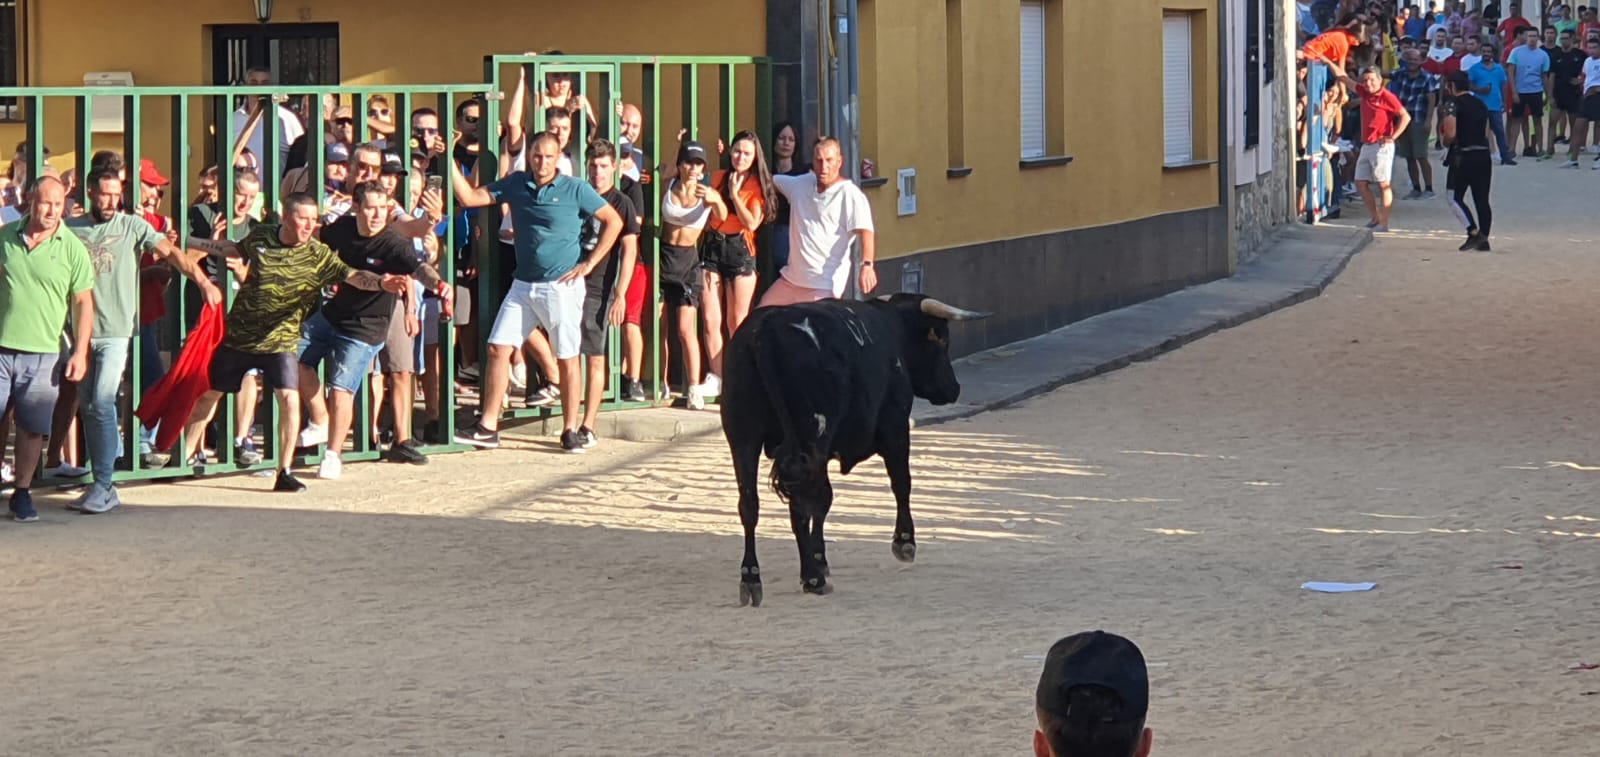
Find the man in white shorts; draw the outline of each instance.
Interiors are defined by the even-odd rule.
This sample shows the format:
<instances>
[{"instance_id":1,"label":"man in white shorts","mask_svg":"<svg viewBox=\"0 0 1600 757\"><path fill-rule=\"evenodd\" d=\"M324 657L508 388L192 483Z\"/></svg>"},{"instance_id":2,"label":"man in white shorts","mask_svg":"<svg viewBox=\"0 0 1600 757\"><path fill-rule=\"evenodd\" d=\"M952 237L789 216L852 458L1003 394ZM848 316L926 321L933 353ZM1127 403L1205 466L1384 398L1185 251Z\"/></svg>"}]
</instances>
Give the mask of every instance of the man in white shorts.
<instances>
[{"instance_id":1,"label":"man in white shorts","mask_svg":"<svg viewBox=\"0 0 1600 757\"><path fill-rule=\"evenodd\" d=\"M1372 218L1366 226L1376 232L1387 232L1393 197L1390 183L1395 155L1395 139L1410 125L1411 116L1399 99L1385 88L1381 72L1377 67L1369 67L1362 72L1359 85L1338 68L1332 67L1333 71L1350 86L1359 88L1361 96L1361 127L1362 145L1356 168L1356 185ZM1372 184L1377 184L1377 192L1373 191Z\"/></svg>"},{"instance_id":2,"label":"man in white shorts","mask_svg":"<svg viewBox=\"0 0 1600 757\"><path fill-rule=\"evenodd\" d=\"M543 328L550 335L562 386L580 386L579 355L586 276L593 271L599 256L582 259L580 239L585 217L593 217L603 225L597 250L609 251L623 229L623 218L586 182L559 174L560 139L544 131L533 138L529 146L529 172L516 171L486 186L473 186L452 161L450 181L461 208L484 207L496 202L508 204L515 235L516 270L513 283L497 314L489 336L489 349L479 421L474 428L458 431L455 441L487 449L497 447L499 415L508 386L511 358L535 328ZM580 419L580 392L562 393L563 439L577 436Z\"/></svg>"}]
</instances>

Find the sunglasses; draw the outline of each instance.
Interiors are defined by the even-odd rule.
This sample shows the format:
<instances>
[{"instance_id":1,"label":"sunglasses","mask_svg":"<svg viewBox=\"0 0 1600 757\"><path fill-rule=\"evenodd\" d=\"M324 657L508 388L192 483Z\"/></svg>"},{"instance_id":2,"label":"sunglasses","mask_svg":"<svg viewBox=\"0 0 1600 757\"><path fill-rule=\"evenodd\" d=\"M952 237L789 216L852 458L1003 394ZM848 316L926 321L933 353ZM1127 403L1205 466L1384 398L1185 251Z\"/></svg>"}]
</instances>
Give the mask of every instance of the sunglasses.
<instances>
[{"instance_id":1,"label":"sunglasses","mask_svg":"<svg viewBox=\"0 0 1600 757\"><path fill-rule=\"evenodd\" d=\"M368 114L373 117L386 118L390 115L390 109L369 109Z\"/></svg>"},{"instance_id":2,"label":"sunglasses","mask_svg":"<svg viewBox=\"0 0 1600 757\"><path fill-rule=\"evenodd\" d=\"M371 163L364 161L358 164L361 166L375 171L381 171L382 167L382 163Z\"/></svg>"},{"instance_id":3,"label":"sunglasses","mask_svg":"<svg viewBox=\"0 0 1600 757\"><path fill-rule=\"evenodd\" d=\"M461 117L465 123L474 124L479 123L479 116L471 115L465 115Z\"/></svg>"},{"instance_id":4,"label":"sunglasses","mask_svg":"<svg viewBox=\"0 0 1600 757\"><path fill-rule=\"evenodd\" d=\"M413 131L419 134L438 134L439 130L437 128L425 127L418 127L413 129Z\"/></svg>"},{"instance_id":5,"label":"sunglasses","mask_svg":"<svg viewBox=\"0 0 1600 757\"><path fill-rule=\"evenodd\" d=\"M341 126L348 126L353 124L353 118L342 117L333 119L333 124Z\"/></svg>"}]
</instances>

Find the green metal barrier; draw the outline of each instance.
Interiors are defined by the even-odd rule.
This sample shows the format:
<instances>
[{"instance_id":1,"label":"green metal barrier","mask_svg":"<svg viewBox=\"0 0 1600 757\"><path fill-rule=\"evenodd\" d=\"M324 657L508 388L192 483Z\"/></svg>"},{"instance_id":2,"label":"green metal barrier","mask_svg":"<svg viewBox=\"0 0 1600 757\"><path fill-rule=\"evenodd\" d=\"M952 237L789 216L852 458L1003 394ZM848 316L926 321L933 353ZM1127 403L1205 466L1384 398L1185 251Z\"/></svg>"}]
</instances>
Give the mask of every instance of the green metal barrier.
<instances>
[{"instance_id":1,"label":"green metal barrier","mask_svg":"<svg viewBox=\"0 0 1600 757\"><path fill-rule=\"evenodd\" d=\"M654 56L493 56L485 56L485 83L448 85L129 87L0 88L0 97L16 97L22 111L31 166L41 166L51 125L45 113L54 102L70 101L78 183L73 196L82 207L87 201L83 182L95 145L90 98L121 97L124 114L119 149L127 167L125 207L140 207L139 160L148 156L146 117L163 112L170 118L167 213L183 241L188 235L197 162L190 152L198 145L217 169L219 206L231 223L236 195L235 172L225 165L233 150L233 112L247 98L266 99L259 125L264 154L257 156L264 210L280 208L280 127L275 108L293 98L308 98L306 170L320 207L327 208L322 98L349 99L358 143L369 140L365 101L374 94L388 97L395 131L388 143L409 166L412 109L426 106L435 109L447 144L456 105L469 100L479 103L481 145L476 172L478 178L497 176L501 103L517 80L501 74L525 68L532 104L548 73L573 73L575 94L587 96L600 117L599 133L615 142L620 129L615 107L631 89L646 120L638 147L659 164L661 148L676 149L662 140L667 117L694 139L709 125L726 141L739 131L739 102L753 103L754 127L769 155L771 74L765 58ZM263 392L252 418L235 418L230 397L218 404L215 452L207 472L269 470L275 465L277 409L270 392ZM124 386L127 399L120 407L124 453L115 478L122 482L193 475L180 438L171 465L157 469L145 468L140 453L140 426L130 412L141 401L144 339L142 328L132 340ZM646 203L640 257L650 274L644 332L649 344L641 376L657 401L662 398L659 319L659 189L651 180L655 166L640 166ZM440 323L439 436L449 441L458 425L457 408L454 324ZM500 277L499 208L492 206L478 213L474 249L483 294ZM168 316L162 323L174 360L193 319L187 281L176 275L166 291ZM364 380L350 434L353 446L340 456L349 463L380 458L369 433L374 415L368 383ZM456 281L455 253L467 240L457 238L456 207L445 176L445 229L436 266L446 281ZM251 467L236 464L233 447L237 428L253 428L264 404L271 408L259 444L264 461ZM612 327L605 410L639 406L621 400L621 335ZM499 297L475 295L480 360L486 358L487 334L499 306ZM715 124L701 123L700 71L708 66L717 71ZM575 173L583 178L587 168L582 147L589 139L587 120L577 118L571 143ZM679 101L676 112L662 106L663 80L677 72ZM521 418L558 416L559 407L513 409L505 416ZM543 130L543 113L531 105L523 112L528 135ZM741 97L736 81L741 70L752 70L754 91ZM423 446L426 453L461 451L464 446L448 443ZM771 276L765 242L761 243L763 282ZM409 181L400 182L402 204L414 202ZM232 273L224 273L227 305L233 304ZM321 454L297 457L297 465L316 464ZM68 483L40 478L40 485Z\"/></svg>"}]
</instances>

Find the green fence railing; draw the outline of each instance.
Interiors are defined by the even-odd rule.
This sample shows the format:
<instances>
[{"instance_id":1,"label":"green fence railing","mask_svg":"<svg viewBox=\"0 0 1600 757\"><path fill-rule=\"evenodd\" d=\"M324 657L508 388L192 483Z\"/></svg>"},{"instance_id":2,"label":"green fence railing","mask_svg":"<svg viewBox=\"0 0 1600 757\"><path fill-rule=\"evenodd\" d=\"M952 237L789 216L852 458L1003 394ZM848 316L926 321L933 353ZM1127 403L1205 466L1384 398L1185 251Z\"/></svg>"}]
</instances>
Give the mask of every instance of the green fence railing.
<instances>
[{"instance_id":1,"label":"green fence railing","mask_svg":"<svg viewBox=\"0 0 1600 757\"><path fill-rule=\"evenodd\" d=\"M588 98L597 114L597 133L614 141L620 130L616 105L626 99L640 107L646 122L638 147L659 164L662 149L676 150L662 135L684 129L690 139L711 133L728 142L744 123L766 139L770 132L770 71L765 59L746 57L608 56L486 56L484 83L446 85L130 87L0 87L0 97L16 97L22 116L29 166L43 166L48 142L71 142L78 162L71 170L81 178L97 148L120 151L128 168L125 207L140 207L139 159L164 156L159 166L169 178L164 210L181 237L186 236L195 210L188 202L199 179L198 166L225 166L235 154L233 116L249 98L262 98L264 115L286 105L299 105L307 125L305 169L320 206L327 208L324 99L350 106L358 144L374 135L366 115L366 98L381 95L391 103L393 133L384 138L406 161L413 132L410 113L424 107L436 110L447 143L456 107L467 101L480 105L482 142L475 173L486 177L499 173L498 140L486 138L501 124L502 104L523 67L529 88L541 87L547 74L572 74L575 92ZM144 350L153 349L175 355L195 315L191 284L180 279L165 292L168 313L151 345L142 332L133 338L120 411L124 453L115 478L125 482L194 474L180 453L162 469L146 468L139 454L141 431L131 412L142 396ZM478 264L481 296L474 295L480 357L500 299L486 289L500 278L499 208L484 208L464 238L452 192L445 191L445 225L436 267L447 280L456 282L455 253L470 245L469 258ZM235 417L232 402L223 402L217 412L215 454L207 471L271 469L276 455L276 403L260 402L248 418ZM650 273L644 330L648 344L645 377L655 404L661 396L658 259L659 188L650 182L655 166L641 166L646 203L639 255ZM449 443L458 424L469 421L476 399L459 397L455 387L456 328L439 324L440 366L433 379L440 443L423 446L425 453L457 451L465 448ZM364 381L344 461L375 460L381 455L368 431L377 412ZM263 209L279 208L283 157L269 146L258 159ZM620 393L621 340L613 328L605 409L631 408ZM236 464L232 442L240 429L263 427L257 441L264 461L252 467ZM94 99L109 97L121 99L121 132L95 130ZM238 189L233 169L215 172L220 210L231 218ZM263 116L259 121L263 146L282 145L280 119ZM512 408L505 414L513 419L559 415L559 407ZM587 119L575 119L572 145L585 145L592 135ZM523 113L529 134L542 130L542 115L531 104ZM400 199L407 208L415 201L410 181L400 181ZM581 147L573 147L572 163L579 178L586 170ZM73 191L80 206L86 201L81 179ZM301 456L297 464L316 464L321 453ZM228 305L232 300L231 273L224 272ZM767 263L762 281L772 275Z\"/></svg>"}]
</instances>

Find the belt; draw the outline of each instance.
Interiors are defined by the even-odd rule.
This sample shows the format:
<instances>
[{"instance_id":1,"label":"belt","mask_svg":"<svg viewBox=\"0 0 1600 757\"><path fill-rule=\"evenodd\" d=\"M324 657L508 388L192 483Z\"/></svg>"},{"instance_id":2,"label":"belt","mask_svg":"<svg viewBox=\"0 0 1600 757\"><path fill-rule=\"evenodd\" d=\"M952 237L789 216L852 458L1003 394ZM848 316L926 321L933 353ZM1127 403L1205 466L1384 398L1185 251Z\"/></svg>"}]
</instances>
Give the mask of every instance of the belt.
<instances>
[{"instance_id":1,"label":"belt","mask_svg":"<svg viewBox=\"0 0 1600 757\"><path fill-rule=\"evenodd\" d=\"M1480 151L1485 152L1489 151L1489 147L1485 145L1481 146L1473 145L1475 146L1466 146L1457 148L1458 152L1478 152Z\"/></svg>"}]
</instances>

